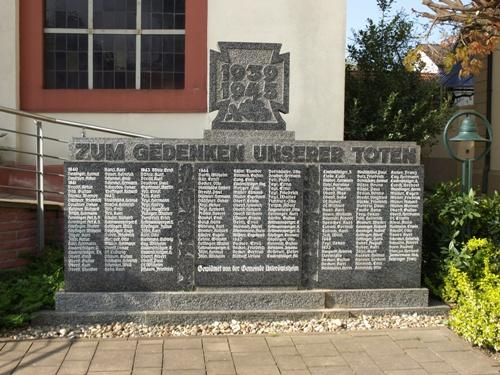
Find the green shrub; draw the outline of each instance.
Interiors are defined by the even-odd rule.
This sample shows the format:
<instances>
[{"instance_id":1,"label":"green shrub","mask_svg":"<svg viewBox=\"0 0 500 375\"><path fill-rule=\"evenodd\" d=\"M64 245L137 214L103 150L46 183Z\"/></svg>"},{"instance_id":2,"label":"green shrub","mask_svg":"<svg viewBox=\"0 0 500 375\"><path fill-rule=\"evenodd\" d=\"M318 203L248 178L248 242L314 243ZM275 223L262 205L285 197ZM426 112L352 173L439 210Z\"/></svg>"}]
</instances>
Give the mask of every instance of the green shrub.
<instances>
[{"instance_id":1,"label":"green shrub","mask_svg":"<svg viewBox=\"0 0 500 375\"><path fill-rule=\"evenodd\" d=\"M63 287L64 280L63 271L63 250L50 247L45 249L42 256L33 259L29 266L21 270L2 272L0 276L0 327L13 327L25 324L29 321L32 313L42 309L52 309L54 306L54 298L55 292Z\"/></svg>"},{"instance_id":2,"label":"green shrub","mask_svg":"<svg viewBox=\"0 0 500 375\"><path fill-rule=\"evenodd\" d=\"M496 246L500 246L500 194L497 190L492 197L487 199L482 199L479 203L479 211L482 218L480 224L476 222L476 227L473 229L482 237L491 238L496 245Z\"/></svg>"},{"instance_id":3,"label":"green shrub","mask_svg":"<svg viewBox=\"0 0 500 375\"><path fill-rule=\"evenodd\" d=\"M443 289L443 297L449 302L455 303L455 307L450 311L449 323L452 328L459 334L472 343L481 347L488 347L498 351L500 348L500 277L492 273L489 267L489 263L487 260L484 265L482 278L474 282L466 272L459 270L456 266L451 265L445 278Z\"/></svg>"},{"instance_id":4,"label":"green shrub","mask_svg":"<svg viewBox=\"0 0 500 375\"><path fill-rule=\"evenodd\" d=\"M462 194L458 183L441 184L434 193L426 198L424 205L423 258L423 272L424 282L433 293L452 305L449 322L451 327L469 341L477 345L500 350L500 194L496 193L492 196L479 196L472 190L467 194Z\"/></svg>"},{"instance_id":5,"label":"green shrub","mask_svg":"<svg viewBox=\"0 0 500 375\"><path fill-rule=\"evenodd\" d=\"M448 302L457 302L458 298L458 286L455 282L455 277L458 276L457 272L461 272L471 284L478 286L486 281L487 283L492 281L495 282L495 278L500 278L500 248L496 247L488 239L482 239L472 238L463 246L461 250L455 257L448 260L446 264L446 269L441 296Z\"/></svg>"},{"instance_id":6,"label":"green shrub","mask_svg":"<svg viewBox=\"0 0 500 375\"><path fill-rule=\"evenodd\" d=\"M470 239L458 254L456 259L451 258L447 265L454 265L460 270L466 273L474 283L484 277L487 268L488 272L494 275L498 275L500 268L500 249L496 247L488 239L480 238L481 239L475 238Z\"/></svg>"},{"instance_id":7,"label":"green shrub","mask_svg":"<svg viewBox=\"0 0 500 375\"><path fill-rule=\"evenodd\" d=\"M479 196L472 190L467 194L461 193L459 183L446 183L439 186L433 194L427 197L424 202L424 208L423 249L422 253L424 282L436 295L440 295L439 289L442 285L445 274L446 265L451 262L455 262L459 269L462 269L461 262L468 262L467 256L471 254L461 252L463 245L472 238L488 238L496 248L500 246L500 195L497 191L493 196Z\"/></svg>"}]
</instances>

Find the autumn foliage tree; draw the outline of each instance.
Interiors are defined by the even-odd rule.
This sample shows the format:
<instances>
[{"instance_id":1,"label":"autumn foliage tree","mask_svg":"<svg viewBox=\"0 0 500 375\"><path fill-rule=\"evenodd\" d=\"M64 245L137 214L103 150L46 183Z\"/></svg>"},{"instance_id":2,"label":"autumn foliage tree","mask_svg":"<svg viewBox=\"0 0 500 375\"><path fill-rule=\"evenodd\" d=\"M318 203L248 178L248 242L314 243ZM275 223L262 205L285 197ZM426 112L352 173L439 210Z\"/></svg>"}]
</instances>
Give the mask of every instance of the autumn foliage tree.
<instances>
[{"instance_id":1,"label":"autumn foliage tree","mask_svg":"<svg viewBox=\"0 0 500 375\"><path fill-rule=\"evenodd\" d=\"M431 21L430 29L437 25L451 25L455 30L455 37L444 39L443 43L451 50L445 60L446 67L450 69L458 62L461 66L460 76L476 75L483 66L482 62L486 56L493 52L500 41L500 0L473 0L465 4L460 0L422 0L423 4L427 6L430 11L416 12ZM410 60L416 56L418 51L410 55Z\"/></svg>"}]
</instances>

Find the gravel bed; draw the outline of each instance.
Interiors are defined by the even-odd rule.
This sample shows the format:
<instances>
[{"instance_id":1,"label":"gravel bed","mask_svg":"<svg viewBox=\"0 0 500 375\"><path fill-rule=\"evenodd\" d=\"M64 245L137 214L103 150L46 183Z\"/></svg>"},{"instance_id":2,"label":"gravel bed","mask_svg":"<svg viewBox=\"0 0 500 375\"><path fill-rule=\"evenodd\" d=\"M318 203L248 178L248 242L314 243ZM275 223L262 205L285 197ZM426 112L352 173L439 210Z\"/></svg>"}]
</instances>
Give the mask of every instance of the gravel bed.
<instances>
[{"instance_id":1,"label":"gravel bed","mask_svg":"<svg viewBox=\"0 0 500 375\"><path fill-rule=\"evenodd\" d=\"M383 329L397 329L445 326L447 322L447 316L431 316L414 314L410 315L402 315L394 316L363 316L345 319L326 319L295 321L255 322L243 321L215 322L211 324L173 325L166 324L156 325L148 325L132 323L121 323L88 325L34 326L14 331L6 331L0 332L0 338L16 340L51 338L142 338L176 336L245 335L307 333L326 333Z\"/></svg>"}]
</instances>

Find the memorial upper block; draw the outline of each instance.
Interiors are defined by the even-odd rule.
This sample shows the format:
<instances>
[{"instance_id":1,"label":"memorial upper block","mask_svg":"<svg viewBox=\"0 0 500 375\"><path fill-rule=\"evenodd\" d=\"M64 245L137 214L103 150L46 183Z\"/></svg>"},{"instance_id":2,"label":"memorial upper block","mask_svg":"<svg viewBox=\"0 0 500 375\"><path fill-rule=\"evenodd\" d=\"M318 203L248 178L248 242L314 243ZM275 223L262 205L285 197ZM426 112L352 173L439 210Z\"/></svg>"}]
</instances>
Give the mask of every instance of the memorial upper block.
<instances>
[{"instance_id":1,"label":"memorial upper block","mask_svg":"<svg viewBox=\"0 0 500 375\"><path fill-rule=\"evenodd\" d=\"M420 286L423 169L420 165L420 149L415 143L296 141L286 138L259 137L233 135L237 130L220 130L204 139L75 139L70 146L72 161L66 163L66 291L141 291L190 290L197 287L275 287L360 289L367 288L414 288Z\"/></svg>"},{"instance_id":2,"label":"memorial upper block","mask_svg":"<svg viewBox=\"0 0 500 375\"><path fill-rule=\"evenodd\" d=\"M289 70L290 58L289 54L280 54L281 44L219 42L220 52L210 50L210 111L220 111L212 124L213 129L279 130L284 130L286 125L280 114L289 112Z\"/></svg>"}]
</instances>

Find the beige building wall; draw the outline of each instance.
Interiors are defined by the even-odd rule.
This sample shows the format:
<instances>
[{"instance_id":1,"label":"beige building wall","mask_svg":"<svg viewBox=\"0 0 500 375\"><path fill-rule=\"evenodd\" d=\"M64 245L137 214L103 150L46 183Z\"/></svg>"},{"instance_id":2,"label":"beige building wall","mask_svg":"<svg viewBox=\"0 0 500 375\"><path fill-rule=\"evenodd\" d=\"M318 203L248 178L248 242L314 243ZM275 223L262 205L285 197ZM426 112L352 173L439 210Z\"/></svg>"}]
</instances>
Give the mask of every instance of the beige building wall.
<instances>
[{"instance_id":1,"label":"beige building wall","mask_svg":"<svg viewBox=\"0 0 500 375\"><path fill-rule=\"evenodd\" d=\"M0 60L0 105L6 106L17 109L19 104L18 85L19 78L18 39L17 31L18 23L18 0L10 0L2 2L0 10L1 19L0 24L0 45L2 52ZM17 127L17 119L13 116L0 113L0 128L15 130ZM0 147L16 147L16 136L15 134L0 130L0 134L4 134L0 139ZM11 152L0 152L0 160L11 160L15 159L15 154Z\"/></svg>"},{"instance_id":2,"label":"beige building wall","mask_svg":"<svg viewBox=\"0 0 500 375\"><path fill-rule=\"evenodd\" d=\"M208 49L218 49L217 42L224 41L283 43L282 52L291 54L290 91L290 113L283 116L287 124L287 130L295 130L297 139L343 140L345 31L346 23L346 0L254 0L250 1L236 0L209 0L208 19ZM210 129L215 113L172 114L114 113L48 113L49 116L167 138L201 138L205 129ZM0 105L17 107L19 94L18 87L18 20L15 16L18 10L17 1L8 0L0 9L0 43L2 50L17 52L4 55L0 61L0 76L8 78L0 83ZM45 135L61 138L79 137L79 130L69 130L50 124L45 124ZM34 130L32 120L20 120L17 129L30 132ZM56 154L64 154L66 149L63 145L49 144L47 151ZM34 141L22 136L17 143L26 150L34 146ZM7 123L11 126L17 126L11 116Z\"/></svg>"},{"instance_id":3,"label":"beige building wall","mask_svg":"<svg viewBox=\"0 0 500 375\"><path fill-rule=\"evenodd\" d=\"M495 190L500 191L500 47L499 47L493 57L492 78L493 76L492 89L492 112L493 142L491 154L491 169L489 179L489 191L491 192Z\"/></svg>"},{"instance_id":4,"label":"beige building wall","mask_svg":"<svg viewBox=\"0 0 500 375\"><path fill-rule=\"evenodd\" d=\"M297 139L310 140L343 140L345 54L346 0L253 0L249 1L231 0L209 0L208 44L210 49L216 49L218 41L274 42L283 43L282 52L291 52L290 89L290 113L284 116L288 130L295 130Z\"/></svg>"}]
</instances>

